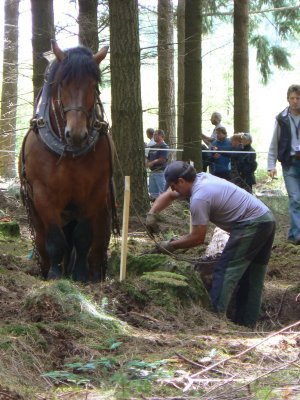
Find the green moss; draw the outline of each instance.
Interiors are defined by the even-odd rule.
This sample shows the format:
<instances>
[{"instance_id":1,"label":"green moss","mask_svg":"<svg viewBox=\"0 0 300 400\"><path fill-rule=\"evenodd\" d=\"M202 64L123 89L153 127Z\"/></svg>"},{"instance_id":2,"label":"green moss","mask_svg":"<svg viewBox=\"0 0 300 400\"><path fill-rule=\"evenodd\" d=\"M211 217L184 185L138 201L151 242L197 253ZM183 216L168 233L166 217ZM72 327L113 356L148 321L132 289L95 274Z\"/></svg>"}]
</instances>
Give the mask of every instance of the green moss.
<instances>
[{"instance_id":1,"label":"green moss","mask_svg":"<svg viewBox=\"0 0 300 400\"><path fill-rule=\"evenodd\" d=\"M159 271L154 271L156 272L152 272L146 273L140 278L148 281L151 283L159 284L168 286L176 288L184 287L188 287L188 283L186 282L187 278L181 275L176 274L171 272Z\"/></svg>"},{"instance_id":2,"label":"green moss","mask_svg":"<svg viewBox=\"0 0 300 400\"><path fill-rule=\"evenodd\" d=\"M161 254L156 254L134 255L129 253L127 257L127 276L134 276L141 275L145 272L155 271L159 269L162 270L167 270L172 262L172 260L168 256ZM119 276L120 266L120 253L116 251L113 251L110 258L109 263L109 274L115 276Z\"/></svg>"},{"instance_id":3,"label":"green moss","mask_svg":"<svg viewBox=\"0 0 300 400\"><path fill-rule=\"evenodd\" d=\"M37 332L35 328L31 325L25 324L8 324L0 327L0 335L2 336L8 335L21 336L28 335L32 336L36 336Z\"/></svg>"},{"instance_id":4,"label":"green moss","mask_svg":"<svg viewBox=\"0 0 300 400\"><path fill-rule=\"evenodd\" d=\"M131 301L138 302L141 306L145 305L148 299L147 293L140 287L133 282L128 280L127 280L120 283L120 290L124 292L133 300Z\"/></svg>"},{"instance_id":5,"label":"green moss","mask_svg":"<svg viewBox=\"0 0 300 400\"><path fill-rule=\"evenodd\" d=\"M18 324L7 324L0 327L0 348L5 348L7 349L11 347L17 338L25 338L29 337L34 340L35 344L40 347L45 349L47 347L47 343L44 338L37 326L33 324L25 323Z\"/></svg>"},{"instance_id":6,"label":"green moss","mask_svg":"<svg viewBox=\"0 0 300 400\"><path fill-rule=\"evenodd\" d=\"M20 231L19 224L15 221L12 221L8 222L0 222L0 232L5 236L13 237L17 237L20 236Z\"/></svg>"}]
</instances>

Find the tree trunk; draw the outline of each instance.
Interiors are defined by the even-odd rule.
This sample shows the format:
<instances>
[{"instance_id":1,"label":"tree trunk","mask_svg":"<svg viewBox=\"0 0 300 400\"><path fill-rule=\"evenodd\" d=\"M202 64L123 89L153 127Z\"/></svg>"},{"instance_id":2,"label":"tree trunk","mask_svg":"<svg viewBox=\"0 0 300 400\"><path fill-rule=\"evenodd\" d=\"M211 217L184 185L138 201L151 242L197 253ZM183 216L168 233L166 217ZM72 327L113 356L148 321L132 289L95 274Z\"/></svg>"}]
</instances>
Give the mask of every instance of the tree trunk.
<instances>
[{"instance_id":1,"label":"tree trunk","mask_svg":"<svg viewBox=\"0 0 300 400\"><path fill-rule=\"evenodd\" d=\"M4 9L4 16L5 20L4 35L3 68L1 102L0 140L0 176L7 178L12 178L16 176L15 156L16 128L17 101L18 83L18 34L19 0L5 0Z\"/></svg>"},{"instance_id":2,"label":"tree trunk","mask_svg":"<svg viewBox=\"0 0 300 400\"><path fill-rule=\"evenodd\" d=\"M50 50L51 46L51 39L54 39L54 23L53 4L53 0L31 0L32 28L32 39L33 61L33 80L34 98L36 98L43 85L44 79L44 74L48 61L43 57L43 53Z\"/></svg>"},{"instance_id":3,"label":"tree trunk","mask_svg":"<svg viewBox=\"0 0 300 400\"><path fill-rule=\"evenodd\" d=\"M109 0L110 38L111 88L111 103L112 131L113 138L115 142L118 162L115 169L115 179L118 201L122 206L124 187L124 176L131 176L131 202L135 211L140 213L149 208L146 179L146 171L144 163L144 149L142 115L141 89L140 74L140 53L139 36L138 13L138 5L137 0Z\"/></svg>"},{"instance_id":4,"label":"tree trunk","mask_svg":"<svg viewBox=\"0 0 300 400\"><path fill-rule=\"evenodd\" d=\"M185 63L184 80L185 84L184 97L184 120L183 125L184 147L183 159L186 161L193 161L194 165L197 170L202 170L201 140L200 136L201 132L201 93L202 89L201 82L202 71L201 54L201 29L202 19L201 15L202 7L202 0L186 0L185 7Z\"/></svg>"},{"instance_id":5,"label":"tree trunk","mask_svg":"<svg viewBox=\"0 0 300 400\"><path fill-rule=\"evenodd\" d=\"M177 100L177 148L182 148L183 144L183 127L184 105L184 66L185 44L185 0L178 0L177 15L177 29L178 51L178 77ZM182 160L182 152L177 152L177 160Z\"/></svg>"},{"instance_id":6,"label":"tree trunk","mask_svg":"<svg viewBox=\"0 0 300 400\"><path fill-rule=\"evenodd\" d=\"M78 22L79 26L79 43L91 49L95 54L98 50L99 45L98 30L98 21L97 14L98 0L78 0L79 8Z\"/></svg>"},{"instance_id":7,"label":"tree trunk","mask_svg":"<svg viewBox=\"0 0 300 400\"><path fill-rule=\"evenodd\" d=\"M159 111L159 129L163 129L165 133L165 141L169 144L172 149L175 145L176 141L175 112L175 95L174 74L174 70L173 19L173 4L172 0L159 0L158 3L158 60L158 89Z\"/></svg>"},{"instance_id":8,"label":"tree trunk","mask_svg":"<svg viewBox=\"0 0 300 400\"><path fill-rule=\"evenodd\" d=\"M249 21L249 0L234 0L234 45L233 68L234 90L234 132L249 132L250 127L249 124L249 116L250 112L249 107L249 70L248 47Z\"/></svg>"}]
</instances>

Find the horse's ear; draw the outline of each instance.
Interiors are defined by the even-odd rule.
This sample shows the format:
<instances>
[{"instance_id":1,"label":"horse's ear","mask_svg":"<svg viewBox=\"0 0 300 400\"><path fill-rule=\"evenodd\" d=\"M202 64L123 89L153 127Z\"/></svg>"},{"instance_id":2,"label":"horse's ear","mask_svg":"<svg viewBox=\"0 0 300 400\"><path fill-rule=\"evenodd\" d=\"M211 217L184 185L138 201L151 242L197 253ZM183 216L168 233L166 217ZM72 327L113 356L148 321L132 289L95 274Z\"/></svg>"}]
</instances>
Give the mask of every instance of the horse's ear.
<instances>
[{"instance_id":1,"label":"horse's ear","mask_svg":"<svg viewBox=\"0 0 300 400\"><path fill-rule=\"evenodd\" d=\"M95 54L93 56L94 61L98 64L100 64L101 61L106 57L109 47L110 46L105 46L102 48Z\"/></svg>"},{"instance_id":2,"label":"horse's ear","mask_svg":"<svg viewBox=\"0 0 300 400\"><path fill-rule=\"evenodd\" d=\"M54 39L51 39L51 44L52 50L57 59L57 60L61 62L65 57L66 56L64 52L60 49L57 43Z\"/></svg>"}]
</instances>

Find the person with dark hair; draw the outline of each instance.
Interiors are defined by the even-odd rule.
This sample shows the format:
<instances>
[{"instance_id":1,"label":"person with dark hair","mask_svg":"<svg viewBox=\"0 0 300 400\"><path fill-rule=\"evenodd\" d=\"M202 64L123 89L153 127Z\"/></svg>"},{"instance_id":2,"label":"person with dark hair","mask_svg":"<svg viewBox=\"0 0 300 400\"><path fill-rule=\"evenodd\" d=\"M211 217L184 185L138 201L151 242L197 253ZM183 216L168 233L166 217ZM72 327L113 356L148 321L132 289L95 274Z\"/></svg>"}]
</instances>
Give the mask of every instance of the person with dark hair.
<instances>
[{"instance_id":1,"label":"person with dark hair","mask_svg":"<svg viewBox=\"0 0 300 400\"><path fill-rule=\"evenodd\" d=\"M257 168L256 155L254 148L251 147L252 141L252 136L248 133L236 133L230 139L233 151L236 150L240 151L240 153L233 153L231 156L231 182L232 182L248 191L249 193L253 193L252 186L256 183L255 172ZM242 153L244 150L244 154Z\"/></svg>"},{"instance_id":2,"label":"person with dark hair","mask_svg":"<svg viewBox=\"0 0 300 400\"><path fill-rule=\"evenodd\" d=\"M177 239L159 242L160 251L172 253L178 249L187 249L203 244L206 235L208 223L213 223L230 234L228 241L214 269L210 296L214 310L221 314L226 314L229 303L234 290L237 286L236 303L236 313L233 321L253 328L259 316L264 279L271 252L275 231L275 220L271 212L265 204L255 197L232 183L207 173L196 173L195 168L185 162L175 161L167 166L165 170L165 177L166 183L170 188L158 197L147 215L146 226L150 232L158 230L157 214L170 205L173 201L181 199L189 199L192 222L192 228L191 232Z\"/></svg>"},{"instance_id":3,"label":"person with dark hair","mask_svg":"<svg viewBox=\"0 0 300 400\"><path fill-rule=\"evenodd\" d=\"M149 190L150 200L153 201L165 190L165 184L164 171L167 165L168 157L169 152L168 151L169 146L165 143L164 139L165 135L163 129L159 129L154 131L154 139L155 143L150 149L147 157L147 161L146 166L150 169L149 182Z\"/></svg>"},{"instance_id":4,"label":"person with dark hair","mask_svg":"<svg viewBox=\"0 0 300 400\"><path fill-rule=\"evenodd\" d=\"M227 180L230 180L231 176L230 172L231 170L231 161L230 157L228 153L222 153L216 152L211 154L210 158L211 164L211 173L214 175ZM232 151L232 146L230 141L227 137L227 132L225 127L217 127L216 132L217 138L211 144L211 150L227 151Z\"/></svg>"},{"instance_id":5,"label":"person with dark hair","mask_svg":"<svg viewBox=\"0 0 300 400\"><path fill-rule=\"evenodd\" d=\"M273 135L269 149L268 156L268 175L273 179L277 176L276 164L277 159L281 163L283 176L289 199L289 205L290 225L287 240L298 245L300 244L300 85L293 84L289 87L287 93L287 100L290 105L277 115Z\"/></svg>"}]
</instances>

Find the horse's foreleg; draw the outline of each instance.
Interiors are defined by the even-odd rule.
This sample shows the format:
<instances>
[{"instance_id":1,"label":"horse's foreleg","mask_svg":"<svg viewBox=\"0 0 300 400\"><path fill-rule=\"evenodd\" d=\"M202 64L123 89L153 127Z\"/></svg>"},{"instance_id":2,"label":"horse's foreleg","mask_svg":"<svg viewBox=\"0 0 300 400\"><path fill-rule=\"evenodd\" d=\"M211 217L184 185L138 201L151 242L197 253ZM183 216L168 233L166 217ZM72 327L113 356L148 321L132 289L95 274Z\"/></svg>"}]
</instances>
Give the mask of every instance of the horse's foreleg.
<instances>
[{"instance_id":1,"label":"horse's foreleg","mask_svg":"<svg viewBox=\"0 0 300 400\"><path fill-rule=\"evenodd\" d=\"M73 233L73 239L74 245L76 252L76 257L73 269L72 276L73 280L83 282L87 282L88 278L88 265L87 260L89 252L92 242L92 234L91 223L87 220L79 221Z\"/></svg>"},{"instance_id":2,"label":"horse's foreleg","mask_svg":"<svg viewBox=\"0 0 300 400\"><path fill-rule=\"evenodd\" d=\"M104 281L106 277L107 263L107 252L109 244L111 233L111 222L110 214L109 210L105 209L105 212L98 218L93 220L93 241L91 251L89 257L89 274L90 280L95 282L100 281Z\"/></svg>"},{"instance_id":3,"label":"horse's foreleg","mask_svg":"<svg viewBox=\"0 0 300 400\"><path fill-rule=\"evenodd\" d=\"M57 279L61 278L62 274L62 263L65 253L67 249L67 244L62 230L56 225L50 225L47 230L46 243L46 250L49 257L51 261L51 266L47 278L50 279Z\"/></svg>"},{"instance_id":4,"label":"horse's foreleg","mask_svg":"<svg viewBox=\"0 0 300 400\"><path fill-rule=\"evenodd\" d=\"M37 253L38 265L41 270L42 275L46 280L50 267L50 260L46 251L45 244L45 230L42 222L34 207L33 203L30 200L29 207L29 221L33 228L34 232L34 243Z\"/></svg>"}]
</instances>

